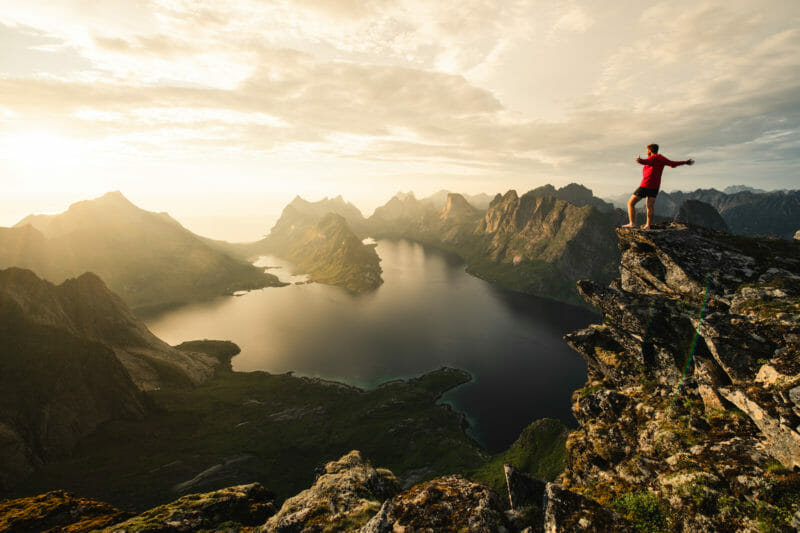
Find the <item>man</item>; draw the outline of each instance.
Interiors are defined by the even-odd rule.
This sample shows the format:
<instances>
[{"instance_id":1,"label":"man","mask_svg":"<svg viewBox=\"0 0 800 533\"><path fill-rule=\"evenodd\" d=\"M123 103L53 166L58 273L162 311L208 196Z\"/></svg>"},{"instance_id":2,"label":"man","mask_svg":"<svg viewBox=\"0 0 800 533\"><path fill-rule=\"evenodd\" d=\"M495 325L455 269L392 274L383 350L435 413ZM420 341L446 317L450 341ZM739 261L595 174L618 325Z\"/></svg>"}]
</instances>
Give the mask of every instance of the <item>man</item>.
<instances>
[{"instance_id":1,"label":"man","mask_svg":"<svg viewBox=\"0 0 800 533\"><path fill-rule=\"evenodd\" d=\"M628 228L635 228L635 206L642 198L646 198L646 207L647 219L643 229L650 229L654 218L654 204L660 187L661 177L665 166L676 167L682 165L693 165L695 160L691 159L684 161L671 161L658 153L659 147L656 143L646 146L648 158L644 159L637 155L636 161L644 166L643 171L643 178L639 187L634 192L627 204L630 223L621 227Z\"/></svg>"}]
</instances>

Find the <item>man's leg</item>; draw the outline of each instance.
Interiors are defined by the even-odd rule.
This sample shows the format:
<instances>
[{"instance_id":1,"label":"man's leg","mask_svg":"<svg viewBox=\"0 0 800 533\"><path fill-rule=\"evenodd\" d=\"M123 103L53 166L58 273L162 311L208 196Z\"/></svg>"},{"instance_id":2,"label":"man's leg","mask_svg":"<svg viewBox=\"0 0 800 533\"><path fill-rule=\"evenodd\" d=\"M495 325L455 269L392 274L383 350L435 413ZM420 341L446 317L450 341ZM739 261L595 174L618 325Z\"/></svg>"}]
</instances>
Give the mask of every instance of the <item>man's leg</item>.
<instances>
[{"instance_id":1,"label":"man's leg","mask_svg":"<svg viewBox=\"0 0 800 533\"><path fill-rule=\"evenodd\" d=\"M656 199L655 197L646 197L646 208L647 216L646 225L643 227L650 230L651 224L654 220L654 206Z\"/></svg>"},{"instance_id":2,"label":"man's leg","mask_svg":"<svg viewBox=\"0 0 800 533\"><path fill-rule=\"evenodd\" d=\"M641 198L635 195L632 195L627 204L629 219L629 224L623 226L621 227L626 227L631 228L635 227L635 206Z\"/></svg>"}]
</instances>

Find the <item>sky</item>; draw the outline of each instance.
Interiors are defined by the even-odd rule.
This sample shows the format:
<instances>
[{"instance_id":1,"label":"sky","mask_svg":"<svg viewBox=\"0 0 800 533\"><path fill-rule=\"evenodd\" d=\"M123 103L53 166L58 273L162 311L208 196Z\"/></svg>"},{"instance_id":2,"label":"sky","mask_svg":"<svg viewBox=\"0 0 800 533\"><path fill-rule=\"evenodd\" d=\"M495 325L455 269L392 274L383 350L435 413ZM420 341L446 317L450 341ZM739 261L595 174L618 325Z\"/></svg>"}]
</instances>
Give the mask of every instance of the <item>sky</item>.
<instances>
[{"instance_id":1,"label":"sky","mask_svg":"<svg viewBox=\"0 0 800 533\"><path fill-rule=\"evenodd\" d=\"M753 1L691 1L395 0L0 0L0 225L12 225L31 212L62 212L70 203L118 189L143 209L166 211L184 221L226 217L253 220L274 215L297 194L311 200L340 194L368 215L398 191L414 190L419 197L444 189L472 194L527 190L543 184L583 183L601 197L631 192L638 184L642 169L634 160L649 142L660 143L662 153L673 159L694 158L698 164L665 171L664 190L685 190L743 184L765 189L797 188L800 149L800 2L793 0Z\"/></svg>"}]
</instances>

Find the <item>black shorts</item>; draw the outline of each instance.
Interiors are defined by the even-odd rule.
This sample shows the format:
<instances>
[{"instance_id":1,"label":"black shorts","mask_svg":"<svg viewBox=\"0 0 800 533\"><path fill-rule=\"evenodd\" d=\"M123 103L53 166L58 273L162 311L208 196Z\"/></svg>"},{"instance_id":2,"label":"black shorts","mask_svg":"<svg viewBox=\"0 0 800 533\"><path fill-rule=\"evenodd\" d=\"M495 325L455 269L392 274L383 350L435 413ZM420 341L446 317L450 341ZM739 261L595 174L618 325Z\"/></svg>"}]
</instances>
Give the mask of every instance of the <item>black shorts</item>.
<instances>
[{"instance_id":1,"label":"black shorts","mask_svg":"<svg viewBox=\"0 0 800 533\"><path fill-rule=\"evenodd\" d=\"M633 195L634 195L640 198L649 197L656 198L659 191L659 189L655 188L649 188L639 187L634 191Z\"/></svg>"}]
</instances>

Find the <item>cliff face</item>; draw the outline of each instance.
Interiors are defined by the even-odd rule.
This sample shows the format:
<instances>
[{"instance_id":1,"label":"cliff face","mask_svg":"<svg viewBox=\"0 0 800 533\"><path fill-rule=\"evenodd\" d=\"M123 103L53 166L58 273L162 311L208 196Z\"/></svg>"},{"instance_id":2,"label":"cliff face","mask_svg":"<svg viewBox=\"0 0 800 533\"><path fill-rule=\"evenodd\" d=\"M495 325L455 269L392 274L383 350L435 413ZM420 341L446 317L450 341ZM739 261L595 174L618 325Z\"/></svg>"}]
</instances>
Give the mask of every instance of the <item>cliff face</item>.
<instances>
[{"instance_id":1,"label":"cliff face","mask_svg":"<svg viewBox=\"0 0 800 533\"><path fill-rule=\"evenodd\" d=\"M603 312L603 323L566 336L569 343L589 362L589 379L585 388L573 394L573 411L581 426L567 441L567 466L560 485L620 514L642 529L669 531L753 530L786 527L800 508L800 248L793 243L743 238L673 224L660 231L618 230L622 276L607 287L586 280L578 284L585 299Z\"/></svg>"},{"instance_id":2,"label":"cliff face","mask_svg":"<svg viewBox=\"0 0 800 533\"><path fill-rule=\"evenodd\" d=\"M65 212L57 215L31 215L13 227L0 229L0 268L14 267L29 268L45 279L58 283L89 271L98 275L134 309L180 303L241 290L280 284L274 276L212 248L165 213L153 213L138 208L117 191L99 198L74 204Z\"/></svg>"},{"instance_id":3,"label":"cliff face","mask_svg":"<svg viewBox=\"0 0 800 533\"><path fill-rule=\"evenodd\" d=\"M512 190L494 199L484 217L475 230L475 234L485 241L480 250L473 253L474 258L470 264L470 271L489 280L514 288L521 288L525 291L565 299L575 299L573 286L574 280L584 277L607 281L613 278L619 257L615 245L614 225L619 221L616 213L604 213L590 205L579 206L552 196L542 195L542 191L532 191L520 197Z\"/></svg>"}]
</instances>

